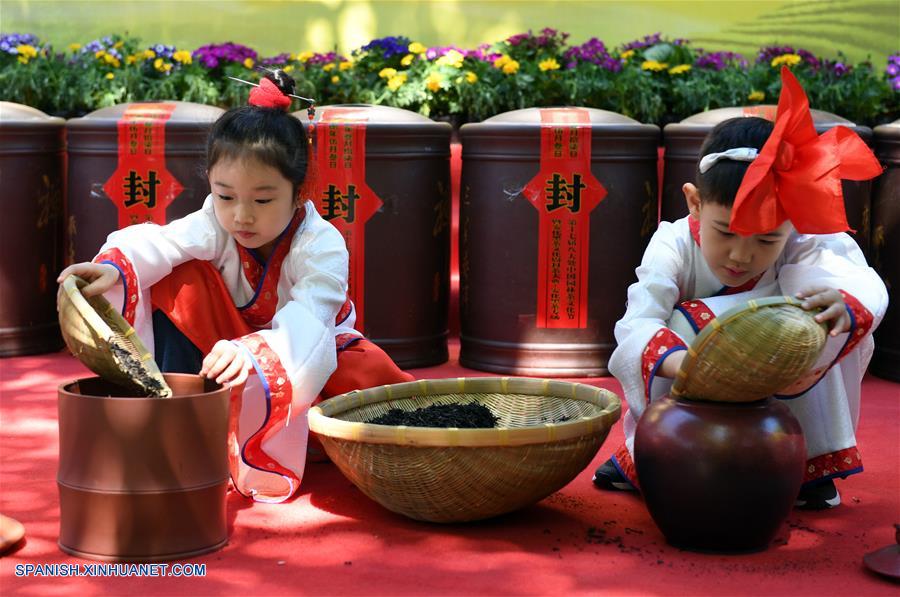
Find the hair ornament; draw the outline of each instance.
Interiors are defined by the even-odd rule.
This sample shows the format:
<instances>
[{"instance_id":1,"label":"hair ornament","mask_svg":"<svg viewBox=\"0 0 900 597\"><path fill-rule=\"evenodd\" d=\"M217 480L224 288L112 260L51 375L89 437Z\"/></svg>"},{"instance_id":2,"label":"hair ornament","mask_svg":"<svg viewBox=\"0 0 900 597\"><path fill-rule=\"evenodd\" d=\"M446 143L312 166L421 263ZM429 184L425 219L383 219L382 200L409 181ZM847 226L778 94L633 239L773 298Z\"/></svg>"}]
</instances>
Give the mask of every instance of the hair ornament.
<instances>
[{"instance_id":1,"label":"hair ornament","mask_svg":"<svg viewBox=\"0 0 900 597\"><path fill-rule=\"evenodd\" d=\"M773 131L755 160L750 163L737 192L731 214L730 229L742 235L762 234L773 230L789 219L797 231L804 234L826 234L850 230L846 216L840 179L867 180L882 173L881 164L863 140L849 128L837 125L820 135L816 132L810 112L808 99L801 85L787 67L781 67L782 86Z\"/></svg>"},{"instance_id":2,"label":"hair ornament","mask_svg":"<svg viewBox=\"0 0 900 597\"><path fill-rule=\"evenodd\" d=\"M751 162L757 158L759 153L756 148L744 147L739 148L733 148L723 152L711 153L706 155L700 160L699 167L700 174L704 174L718 162L722 160L727 160Z\"/></svg>"}]
</instances>

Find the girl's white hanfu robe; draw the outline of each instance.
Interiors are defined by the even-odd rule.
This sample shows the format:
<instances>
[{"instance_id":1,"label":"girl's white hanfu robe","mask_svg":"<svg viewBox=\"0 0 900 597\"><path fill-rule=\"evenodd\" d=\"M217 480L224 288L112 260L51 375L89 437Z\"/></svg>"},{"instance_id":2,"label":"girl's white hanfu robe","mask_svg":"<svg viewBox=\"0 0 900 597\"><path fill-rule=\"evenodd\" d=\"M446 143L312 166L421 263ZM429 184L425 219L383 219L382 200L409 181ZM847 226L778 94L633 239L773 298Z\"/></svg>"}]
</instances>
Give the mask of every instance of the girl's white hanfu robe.
<instances>
[{"instance_id":1,"label":"girl's white hanfu robe","mask_svg":"<svg viewBox=\"0 0 900 597\"><path fill-rule=\"evenodd\" d=\"M143 224L131 226L112 233L94 261L111 263L120 269L122 281L105 295L113 305L123 304L123 314L150 350L154 351L150 288L171 273L174 268L192 260L206 261L219 273L228 295L255 332L233 339L250 355L257 375L251 374L242 391L235 389L232 399L240 404L239 416L230 444L231 474L239 492L260 501L279 502L289 498L296 490L304 471L308 436L307 411L337 367L336 347L361 337L354 327L356 313L347 297L348 255L343 237L333 226L322 219L310 201L298 209L291 223L279 239L271 257L264 262L236 242L217 222L210 194L199 211L165 225Z\"/></svg>"},{"instance_id":2,"label":"girl's white hanfu robe","mask_svg":"<svg viewBox=\"0 0 900 597\"><path fill-rule=\"evenodd\" d=\"M637 272L638 281L629 287L626 315L615 325L617 347L610 358L609 369L622 385L629 408L623 419L626 442L614 455L617 465L633 484L637 482L632 458L635 427L647 404L669 392L672 380L656 375L661 364L673 352L686 349L685 341L666 325L675 311L680 310L701 324L715 317L699 299L740 293L747 298L784 295L792 296L805 287L821 285L841 290L851 319L851 331L828 341L833 346L800 383L778 395L798 419L804 432L809 457L804 483L862 471L862 462L854 439L859 412L861 380L873 352L872 333L885 314L888 298L884 283L868 264L858 246L847 234L805 235L792 232L780 257L769 270L740 287L724 287L709 268L700 250L699 222L689 216L673 223L663 222L650 241Z\"/></svg>"}]
</instances>

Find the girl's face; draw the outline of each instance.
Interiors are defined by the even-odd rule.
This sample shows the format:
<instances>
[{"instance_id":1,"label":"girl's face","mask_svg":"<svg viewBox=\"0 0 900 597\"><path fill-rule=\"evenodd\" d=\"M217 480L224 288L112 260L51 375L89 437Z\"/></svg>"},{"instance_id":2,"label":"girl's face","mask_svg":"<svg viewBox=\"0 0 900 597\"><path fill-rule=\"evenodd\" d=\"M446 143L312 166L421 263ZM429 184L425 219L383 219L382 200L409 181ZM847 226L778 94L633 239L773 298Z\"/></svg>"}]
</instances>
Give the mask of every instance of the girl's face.
<instances>
[{"instance_id":1,"label":"girl's face","mask_svg":"<svg viewBox=\"0 0 900 597\"><path fill-rule=\"evenodd\" d=\"M730 287L740 286L766 271L773 265L780 255L787 241L792 226L788 220L770 233L747 236L742 236L731 231L729 227L731 208L712 202L701 202L699 193L693 184L687 183L683 188L691 215L700 222L700 245L701 251L709 267L721 283Z\"/></svg>"},{"instance_id":2,"label":"girl's face","mask_svg":"<svg viewBox=\"0 0 900 597\"><path fill-rule=\"evenodd\" d=\"M290 223L298 203L292 191L292 183L275 168L251 158L245 159L221 159L207 172L214 199L214 210L219 223L241 246L257 250L263 258L268 258L273 250L275 241Z\"/></svg>"}]
</instances>

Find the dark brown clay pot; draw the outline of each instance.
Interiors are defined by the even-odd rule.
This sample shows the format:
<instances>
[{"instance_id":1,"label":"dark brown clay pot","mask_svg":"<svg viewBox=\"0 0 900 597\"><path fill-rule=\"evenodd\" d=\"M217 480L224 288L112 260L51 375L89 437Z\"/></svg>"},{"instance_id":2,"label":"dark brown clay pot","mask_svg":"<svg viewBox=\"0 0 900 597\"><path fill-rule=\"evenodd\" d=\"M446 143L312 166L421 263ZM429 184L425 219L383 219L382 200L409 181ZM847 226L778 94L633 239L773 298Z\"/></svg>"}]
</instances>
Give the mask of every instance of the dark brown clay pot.
<instances>
[{"instance_id":1,"label":"dark brown clay pot","mask_svg":"<svg viewBox=\"0 0 900 597\"><path fill-rule=\"evenodd\" d=\"M900 383L900 119L890 124L875 128L876 152L886 170L876 181L876 191L873 197L872 265L884 280L889 294L889 302L886 314L875 334L875 349L870 368L873 374Z\"/></svg>"},{"instance_id":2,"label":"dark brown clay pot","mask_svg":"<svg viewBox=\"0 0 900 597\"><path fill-rule=\"evenodd\" d=\"M58 392L59 434L60 549L80 557L111 561L155 561L184 558L222 548L228 537L225 500L228 481L227 443L229 390L196 375L168 374L164 375L174 394L172 398L127 397L129 392L96 377L61 385Z\"/></svg>"},{"instance_id":3,"label":"dark brown clay pot","mask_svg":"<svg viewBox=\"0 0 900 597\"><path fill-rule=\"evenodd\" d=\"M665 398L651 404L638 422L635 438L634 452L637 475L649 512L670 544L683 549L722 552L746 552L766 549L791 510L802 481L806 456L805 442L800 425L788 408L773 398L747 403L724 403Z\"/></svg>"},{"instance_id":4,"label":"dark brown clay pot","mask_svg":"<svg viewBox=\"0 0 900 597\"><path fill-rule=\"evenodd\" d=\"M3 191L0 195L0 235L6 248L0 257L0 357L14 356L56 351L62 346L55 306L57 286L54 279L63 266L63 232L64 140L65 120L53 118L34 108L9 102L0 102L0 177L3 183Z\"/></svg>"}]
</instances>

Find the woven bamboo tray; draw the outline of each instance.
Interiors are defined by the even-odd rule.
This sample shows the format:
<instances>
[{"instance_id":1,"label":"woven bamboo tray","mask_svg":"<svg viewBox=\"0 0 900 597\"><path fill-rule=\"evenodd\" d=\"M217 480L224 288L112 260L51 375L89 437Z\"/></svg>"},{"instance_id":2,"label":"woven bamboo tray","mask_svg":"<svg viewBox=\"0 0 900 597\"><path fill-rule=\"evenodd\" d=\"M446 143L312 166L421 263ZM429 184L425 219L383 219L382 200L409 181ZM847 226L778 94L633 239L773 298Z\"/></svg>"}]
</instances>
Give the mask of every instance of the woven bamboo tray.
<instances>
[{"instance_id":1,"label":"woven bamboo tray","mask_svg":"<svg viewBox=\"0 0 900 597\"><path fill-rule=\"evenodd\" d=\"M158 368L153 358L132 327L102 295L84 297L80 289L87 285L86 281L71 274L62 282L63 289L59 301L59 322L63 338L70 351L86 366L104 379L144 396L172 397L172 392Z\"/></svg>"},{"instance_id":2,"label":"woven bamboo tray","mask_svg":"<svg viewBox=\"0 0 900 597\"><path fill-rule=\"evenodd\" d=\"M356 391L326 400L309 411L309 428L317 433L329 457L361 491L390 510L418 520L446 523L471 521L493 517L535 503L566 485L591 462L621 412L620 398L605 389L563 381L505 377L423 380ZM490 409L499 419L497 428L473 429L435 428L377 425L364 422L395 408L410 410L436 404L465 404L477 401Z\"/></svg>"},{"instance_id":3,"label":"woven bamboo tray","mask_svg":"<svg viewBox=\"0 0 900 597\"><path fill-rule=\"evenodd\" d=\"M725 402L749 402L772 396L795 382L808 372L824 348L827 338L827 326L814 320L817 311L806 311L800 306L801 302L787 295L752 300L726 311L711 321L691 343L671 388L671 396Z\"/></svg>"}]
</instances>

